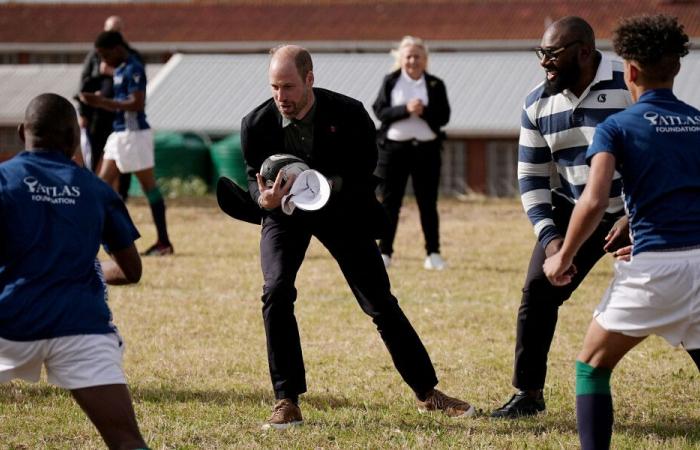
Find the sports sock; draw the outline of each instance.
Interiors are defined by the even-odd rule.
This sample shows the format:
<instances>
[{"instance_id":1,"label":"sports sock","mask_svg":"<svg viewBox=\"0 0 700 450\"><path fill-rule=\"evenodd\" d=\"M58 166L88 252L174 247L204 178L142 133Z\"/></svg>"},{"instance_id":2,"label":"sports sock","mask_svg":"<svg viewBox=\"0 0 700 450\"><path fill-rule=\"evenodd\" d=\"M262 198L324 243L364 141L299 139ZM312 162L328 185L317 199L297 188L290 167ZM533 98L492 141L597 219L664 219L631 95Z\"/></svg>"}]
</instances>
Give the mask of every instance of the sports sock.
<instances>
[{"instance_id":1,"label":"sports sock","mask_svg":"<svg viewBox=\"0 0 700 450\"><path fill-rule=\"evenodd\" d=\"M695 363L699 371L700 369L700 349L694 349L692 350L687 350L688 353L691 357Z\"/></svg>"},{"instance_id":2,"label":"sports sock","mask_svg":"<svg viewBox=\"0 0 700 450\"><path fill-rule=\"evenodd\" d=\"M158 240L161 244L169 245L170 243L167 231L165 211L166 207L160 191L157 187L145 193L148 200L154 222L157 230Z\"/></svg>"},{"instance_id":3,"label":"sports sock","mask_svg":"<svg viewBox=\"0 0 700 450\"><path fill-rule=\"evenodd\" d=\"M580 361L576 361L576 407L579 438L582 449L587 450L609 449L611 440L613 420L613 413L612 398L610 390L610 377L613 370L605 368L596 368Z\"/></svg>"},{"instance_id":4,"label":"sports sock","mask_svg":"<svg viewBox=\"0 0 700 450\"><path fill-rule=\"evenodd\" d=\"M119 176L119 187L118 192L125 204L127 200L132 177L132 173L124 173Z\"/></svg>"}]
</instances>

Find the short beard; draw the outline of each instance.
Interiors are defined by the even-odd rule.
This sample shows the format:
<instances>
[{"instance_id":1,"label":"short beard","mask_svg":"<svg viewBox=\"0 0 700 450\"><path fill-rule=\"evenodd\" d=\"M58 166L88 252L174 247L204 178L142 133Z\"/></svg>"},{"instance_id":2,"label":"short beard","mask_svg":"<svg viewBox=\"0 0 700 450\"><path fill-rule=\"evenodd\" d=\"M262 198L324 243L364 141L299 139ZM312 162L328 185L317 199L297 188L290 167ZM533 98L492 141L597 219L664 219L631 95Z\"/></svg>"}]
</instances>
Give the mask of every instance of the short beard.
<instances>
[{"instance_id":1,"label":"short beard","mask_svg":"<svg viewBox=\"0 0 700 450\"><path fill-rule=\"evenodd\" d=\"M577 80L580 73L580 65L575 61L570 67L565 70L559 70L556 78L552 81L545 78L544 87L544 92L550 95L555 95L560 93L567 89L571 89Z\"/></svg>"},{"instance_id":2,"label":"short beard","mask_svg":"<svg viewBox=\"0 0 700 450\"><path fill-rule=\"evenodd\" d=\"M304 92L299 102L295 106L294 110L291 114L287 115L278 107L280 114L284 117L288 119L296 119L298 114L305 108L309 100L308 89L304 86Z\"/></svg>"}]
</instances>

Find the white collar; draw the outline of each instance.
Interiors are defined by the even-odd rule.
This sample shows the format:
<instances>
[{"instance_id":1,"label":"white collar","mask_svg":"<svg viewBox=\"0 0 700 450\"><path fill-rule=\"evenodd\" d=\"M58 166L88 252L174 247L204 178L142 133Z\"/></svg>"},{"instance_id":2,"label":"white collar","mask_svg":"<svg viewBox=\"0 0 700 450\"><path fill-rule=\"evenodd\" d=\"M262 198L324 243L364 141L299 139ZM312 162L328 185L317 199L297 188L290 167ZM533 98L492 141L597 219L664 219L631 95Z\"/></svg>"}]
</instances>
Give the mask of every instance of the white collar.
<instances>
[{"instance_id":1,"label":"white collar","mask_svg":"<svg viewBox=\"0 0 700 450\"><path fill-rule=\"evenodd\" d=\"M585 88L580 97L576 97L569 89L565 89L561 94L568 98L577 106L582 100L588 96L592 87L593 86L600 82L614 79L613 78L613 68L612 59L597 51L601 56L595 76L589 85Z\"/></svg>"},{"instance_id":2,"label":"white collar","mask_svg":"<svg viewBox=\"0 0 700 450\"><path fill-rule=\"evenodd\" d=\"M404 69L401 69L401 77L404 81L409 82L415 85L420 85L425 83L425 74L424 74L418 79L417 80L412 78L406 73Z\"/></svg>"}]
</instances>

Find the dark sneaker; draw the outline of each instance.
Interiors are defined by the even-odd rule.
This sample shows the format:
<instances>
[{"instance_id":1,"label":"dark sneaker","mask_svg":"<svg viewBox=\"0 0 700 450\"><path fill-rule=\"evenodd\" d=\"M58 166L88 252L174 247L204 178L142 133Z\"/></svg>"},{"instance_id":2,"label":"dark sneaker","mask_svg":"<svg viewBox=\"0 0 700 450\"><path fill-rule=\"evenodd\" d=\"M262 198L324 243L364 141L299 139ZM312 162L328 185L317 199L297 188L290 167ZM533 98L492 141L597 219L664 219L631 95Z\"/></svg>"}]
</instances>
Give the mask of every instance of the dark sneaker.
<instances>
[{"instance_id":1,"label":"dark sneaker","mask_svg":"<svg viewBox=\"0 0 700 450\"><path fill-rule=\"evenodd\" d=\"M519 391L511 397L509 401L500 408L494 411L490 416L494 418L515 418L536 415L536 414L545 410L545 403L542 392L540 392L535 396L523 391Z\"/></svg>"},{"instance_id":2,"label":"dark sneaker","mask_svg":"<svg viewBox=\"0 0 700 450\"><path fill-rule=\"evenodd\" d=\"M157 242L154 244L141 254L143 256L163 256L170 255L174 254L174 249L172 244L164 244Z\"/></svg>"},{"instance_id":3,"label":"dark sneaker","mask_svg":"<svg viewBox=\"0 0 700 450\"><path fill-rule=\"evenodd\" d=\"M271 428L279 430L285 429L303 424L302 414L300 408L289 399L286 398L278 401L274 406L272 414L265 425L263 425L263 429L269 429Z\"/></svg>"},{"instance_id":4,"label":"dark sneaker","mask_svg":"<svg viewBox=\"0 0 700 450\"><path fill-rule=\"evenodd\" d=\"M451 417L470 417L476 414L475 408L467 402L449 396L434 388L428 395L425 401L417 400L418 408L419 412L439 411Z\"/></svg>"}]
</instances>

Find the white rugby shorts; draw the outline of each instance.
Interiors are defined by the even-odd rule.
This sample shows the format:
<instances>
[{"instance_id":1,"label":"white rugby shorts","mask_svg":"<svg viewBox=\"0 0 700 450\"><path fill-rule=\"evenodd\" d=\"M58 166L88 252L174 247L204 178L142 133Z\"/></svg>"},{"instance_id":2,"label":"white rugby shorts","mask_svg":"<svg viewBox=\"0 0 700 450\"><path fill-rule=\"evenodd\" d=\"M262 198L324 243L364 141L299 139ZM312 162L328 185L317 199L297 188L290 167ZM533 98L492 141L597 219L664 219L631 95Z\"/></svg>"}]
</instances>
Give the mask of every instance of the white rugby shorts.
<instances>
[{"instance_id":1,"label":"white rugby shorts","mask_svg":"<svg viewBox=\"0 0 700 450\"><path fill-rule=\"evenodd\" d=\"M642 337L655 334L664 338L673 346L682 345L687 349L700 349L700 249L678 251L660 252L644 252L634 256L630 262L619 261L615 262L615 277L593 315L599 325L606 330L636 337Z\"/></svg>"},{"instance_id":2,"label":"white rugby shorts","mask_svg":"<svg viewBox=\"0 0 700 450\"><path fill-rule=\"evenodd\" d=\"M22 379L32 382L39 381L42 364L46 367L48 382L55 385L69 390L111 384L127 384L122 367L122 358L124 347L121 337L116 333L92 334L69 336L33 341L13 341L0 338L0 384L15 379Z\"/></svg>"},{"instance_id":3,"label":"white rugby shorts","mask_svg":"<svg viewBox=\"0 0 700 450\"><path fill-rule=\"evenodd\" d=\"M108 160L114 160L118 168L121 173L131 173L154 167L154 142L152 129L147 129L143 130L133 130L115 131L110 134L105 145L103 159Z\"/></svg>"}]
</instances>

